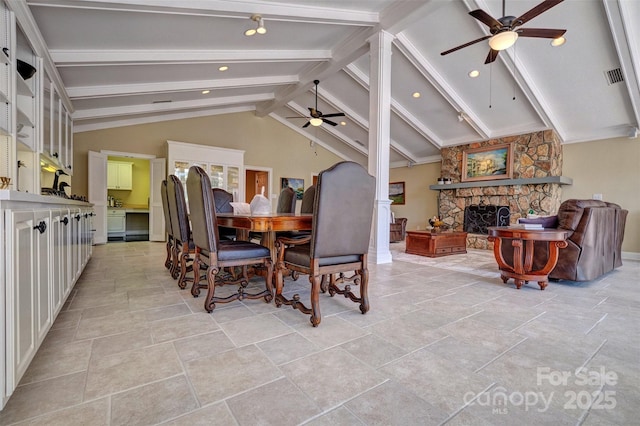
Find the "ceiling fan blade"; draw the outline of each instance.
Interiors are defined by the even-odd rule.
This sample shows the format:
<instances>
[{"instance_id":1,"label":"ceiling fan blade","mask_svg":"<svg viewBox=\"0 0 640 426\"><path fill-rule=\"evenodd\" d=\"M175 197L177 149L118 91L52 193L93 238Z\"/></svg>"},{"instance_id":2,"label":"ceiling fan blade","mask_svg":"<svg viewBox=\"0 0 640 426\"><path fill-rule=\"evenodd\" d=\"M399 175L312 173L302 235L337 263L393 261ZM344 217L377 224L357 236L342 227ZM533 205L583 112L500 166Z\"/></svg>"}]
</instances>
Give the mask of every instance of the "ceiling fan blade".
<instances>
[{"instance_id":1,"label":"ceiling fan blade","mask_svg":"<svg viewBox=\"0 0 640 426\"><path fill-rule=\"evenodd\" d=\"M305 128L309 126L310 124L309 120L308 122L303 125L302 128Z\"/></svg>"},{"instance_id":2,"label":"ceiling fan blade","mask_svg":"<svg viewBox=\"0 0 640 426\"><path fill-rule=\"evenodd\" d=\"M519 37L528 37L547 38L554 39L560 37L566 33L566 29L545 29L527 28L525 29L521 29L516 31Z\"/></svg>"},{"instance_id":3,"label":"ceiling fan blade","mask_svg":"<svg viewBox=\"0 0 640 426\"><path fill-rule=\"evenodd\" d=\"M488 64L494 62L498 56L498 55L500 51L491 49L485 61L485 64Z\"/></svg>"},{"instance_id":4,"label":"ceiling fan blade","mask_svg":"<svg viewBox=\"0 0 640 426\"><path fill-rule=\"evenodd\" d=\"M337 123L334 122L330 120L323 118L322 117L322 121L333 126L337 126Z\"/></svg>"},{"instance_id":5,"label":"ceiling fan blade","mask_svg":"<svg viewBox=\"0 0 640 426\"><path fill-rule=\"evenodd\" d=\"M480 38L461 45L448 50L441 53L443 56L461 49L477 43L490 38L493 36L491 35L487 35L485 36Z\"/></svg>"},{"instance_id":6,"label":"ceiling fan blade","mask_svg":"<svg viewBox=\"0 0 640 426\"><path fill-rule=\"evenodd\" d=\"M522 15L514 20L512 22L511 28L514 28L518 26L522 25L532 19L551 8L562 2L564 0L545 0Z\"/></svg>"},{"instance_id":7,"label":"ceiling fan blade","mask_svg":"<svg viewBox=\"0 0 640 426\"><path fill-rule=\"evenodd\" d=\"M325 114L321 117L340 117L345 116L345 113L341 112L337 113Z\"/></svg>"},{"instance_id":8,"label":"ceiling fan blade","mask_svg":"<svg viewBox=\"0 0 640 426\"><path fill-rule=\"evenodd\" d=\"M491 28L501 28L502 24L496 19L491 16L482 9L477 9L469 12L469 14L486 25Z\"/></svg>"}]
</instances>

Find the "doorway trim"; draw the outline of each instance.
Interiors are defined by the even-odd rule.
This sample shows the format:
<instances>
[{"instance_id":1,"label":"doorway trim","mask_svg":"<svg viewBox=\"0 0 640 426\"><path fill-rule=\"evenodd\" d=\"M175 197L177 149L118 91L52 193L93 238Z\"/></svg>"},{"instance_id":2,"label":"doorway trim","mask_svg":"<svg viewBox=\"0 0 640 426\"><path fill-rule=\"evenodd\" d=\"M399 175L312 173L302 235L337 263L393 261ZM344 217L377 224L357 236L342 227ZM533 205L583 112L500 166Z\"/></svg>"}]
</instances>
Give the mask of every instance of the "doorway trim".
<instances>
[{"instance_id":1,"label":"doorway trim","mask_svg":"<svg viewBox=\"0 0 640 426\"><path fill-rule=\"evenodd\" d=\"M267 195L266 195L269 200L273 203L274 193L277 196L273 182L273 168L269 167L258 166L244 165L244 173L246 177L247 171L258 171L267 172L268 176L269 187L269 191ZM245 178L245 195L247 192L247 187L248 183Z\"/></svg>"}]
</instances>

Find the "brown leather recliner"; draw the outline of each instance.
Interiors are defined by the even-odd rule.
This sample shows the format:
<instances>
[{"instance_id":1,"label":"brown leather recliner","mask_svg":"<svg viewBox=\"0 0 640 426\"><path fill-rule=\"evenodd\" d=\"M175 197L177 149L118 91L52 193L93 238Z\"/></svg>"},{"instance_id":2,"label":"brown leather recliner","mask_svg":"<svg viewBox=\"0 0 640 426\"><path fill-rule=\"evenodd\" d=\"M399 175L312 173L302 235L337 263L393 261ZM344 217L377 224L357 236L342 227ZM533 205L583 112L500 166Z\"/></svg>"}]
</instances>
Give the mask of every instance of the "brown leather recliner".
<instances>
[{"instance_id":1,"label":"brown leather recliner","mask_svg":"<svg viewBox=\"0 0 640 426\"><path fill-rule=\"evenodd\" d=\"M390 243L404 241L406 234L406 230L407 218L395 218L394 222L390 223Z\"/></svg>"},{"instance_id":2,"label":"brown leather recliner","mask_svg":"<svg viewBox=\"0 0 640 426\"><path fill-rule=\"evenodd\" d=\"M622 265L621 250L628 211L616 204L597 200L581 200L571 199L563 202L559 208L557 216L558 222L557 228L568 230L567 247L560 250L557 265L548 276L552 279L561 279L575 281L590 281ZM541 242L536 242L534 253L534 269L540 269L546 260L548 244ZM502 252L505 259L512 260L513 251L509 243L502 245Z\"/></svg>"}]
</instances>

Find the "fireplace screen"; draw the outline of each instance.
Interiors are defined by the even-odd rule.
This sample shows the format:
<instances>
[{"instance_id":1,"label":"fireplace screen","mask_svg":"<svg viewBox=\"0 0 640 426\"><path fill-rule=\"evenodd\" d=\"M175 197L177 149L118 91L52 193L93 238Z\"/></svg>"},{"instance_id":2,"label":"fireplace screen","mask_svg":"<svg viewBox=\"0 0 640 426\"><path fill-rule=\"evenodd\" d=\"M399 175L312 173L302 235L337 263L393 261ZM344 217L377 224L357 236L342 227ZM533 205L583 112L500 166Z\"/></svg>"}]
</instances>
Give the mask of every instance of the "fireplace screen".
<instances>
[{"instance_id":1,"label":"fireplace screen","mask_svg":"<svg viewBox=\"0 0 640 426\"><path fill-rule=\"evenodd\" d=\"M469 233L482 234L487 235L489 226L508 226L510 222L510 210L508 206L501 206L480 204L478 205L471 205L465 208L464 217L464 231Z\"/></svg>"}]
</instances>

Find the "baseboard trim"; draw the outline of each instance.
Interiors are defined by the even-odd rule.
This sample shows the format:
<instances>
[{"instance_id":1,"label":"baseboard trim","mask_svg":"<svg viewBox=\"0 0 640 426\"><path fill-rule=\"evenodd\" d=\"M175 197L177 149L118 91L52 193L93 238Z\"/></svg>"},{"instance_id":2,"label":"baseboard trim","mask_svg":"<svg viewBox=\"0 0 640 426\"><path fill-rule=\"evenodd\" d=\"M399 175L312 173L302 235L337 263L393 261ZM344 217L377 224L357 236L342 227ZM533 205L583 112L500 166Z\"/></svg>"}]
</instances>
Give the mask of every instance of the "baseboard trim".
<instances>
[{"instance_id":1,"label":"baseboard trim","mask_svg":"<svg viewBox=\"0 0 640 426\"><path fill-rule=\"evenodd\" d=\"M623 252L625 251L621 252L621 258L624 260L631 260L640 261L640 253L636 252Z\"/></svg>"}]
</instances>

